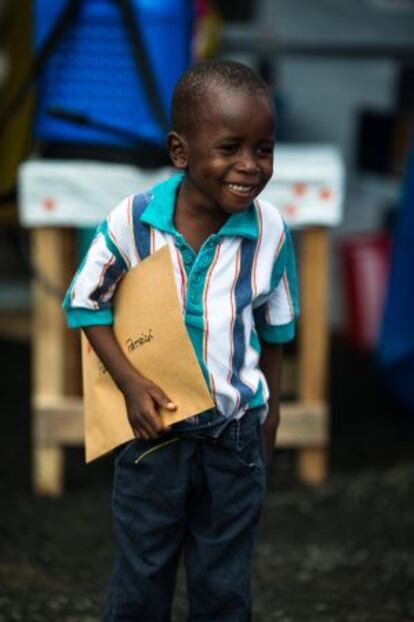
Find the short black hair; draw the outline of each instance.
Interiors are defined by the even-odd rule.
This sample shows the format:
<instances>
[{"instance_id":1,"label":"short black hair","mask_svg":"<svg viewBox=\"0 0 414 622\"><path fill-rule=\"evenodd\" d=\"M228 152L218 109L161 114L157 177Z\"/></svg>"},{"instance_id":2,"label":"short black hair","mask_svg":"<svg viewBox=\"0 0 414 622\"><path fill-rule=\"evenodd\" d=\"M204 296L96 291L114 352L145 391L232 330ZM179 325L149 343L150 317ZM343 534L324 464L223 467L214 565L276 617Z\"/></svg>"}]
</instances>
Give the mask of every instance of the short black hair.
<instances>
[{"instance_id":1,"label":"short black hair","mask_svg":"<svg viewBox=\"0 0 414 622\"><path fill-rule=\"evenodd\" d=\"M180 133L188 133L193 130L200 116L200 108L205 104L208 91L211 86L220 86L232 90L240 91L248 94L263 95L270 97L270 91L268 85L249 67L236 61L215 59L201 62L194 64L182 75L175 88L172 100L171 119L171 129Z\"/></svg>"}]
</instances>

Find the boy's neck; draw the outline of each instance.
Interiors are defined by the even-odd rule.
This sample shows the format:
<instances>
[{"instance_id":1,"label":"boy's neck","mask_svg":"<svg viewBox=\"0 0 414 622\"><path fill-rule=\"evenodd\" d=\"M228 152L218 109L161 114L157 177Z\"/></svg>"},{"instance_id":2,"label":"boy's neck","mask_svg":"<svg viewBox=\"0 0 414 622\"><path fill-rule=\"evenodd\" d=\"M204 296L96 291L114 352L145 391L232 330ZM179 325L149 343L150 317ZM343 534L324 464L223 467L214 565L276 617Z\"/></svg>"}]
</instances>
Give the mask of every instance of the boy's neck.
<instances>
[{"instance_id":1,"label":"boy's neck","mask_svg":"<svg viewBox=\"0 0 414 622\"><path fill-rule=\"evenodd\" d=\"M183 183L178 191L174 214L174 225L177 231L182 234L186 241L193 249L197 253L206 239L211 235L217 232L224 224L227 220L229 216L222 212L217 213L206 210L196 204L191 194L187 190L185 183Z\"/></svg>"}]
</instances>

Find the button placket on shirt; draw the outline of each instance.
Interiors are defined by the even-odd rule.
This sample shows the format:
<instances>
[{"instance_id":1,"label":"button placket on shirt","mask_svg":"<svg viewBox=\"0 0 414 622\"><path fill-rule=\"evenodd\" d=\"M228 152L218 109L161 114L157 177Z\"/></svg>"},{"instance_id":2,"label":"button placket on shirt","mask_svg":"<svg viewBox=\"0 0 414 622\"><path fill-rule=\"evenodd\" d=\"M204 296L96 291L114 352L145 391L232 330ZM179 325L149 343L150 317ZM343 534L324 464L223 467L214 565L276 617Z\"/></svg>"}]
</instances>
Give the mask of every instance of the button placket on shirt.
<instances>
[{"instance_id":1,"label":"button placket on shirt","mask_svg":"<svg viewBox=\"0 0 414 622\"><path fill-rule=\"evenodd\" d=\"M188 293L187 300L194 305L199 305L202 298L203 283L205 274L210 265L216 244L216 239L211 238L205 242L197 256L188 246L183 239L177 240L177 245L181 252L184 264L185 264L188 278L187 293Z\"/></svg>"},{"instance_id":2,"label":"button placket on shirt","mask_svg":"<svg viewBox=\"0 0 414 622\"><path fill-rule=\"evenodd\" d=\"M201 300L201 285L203 273L203 269L200 265L199 256L198 256L192 267L189 278L190 299L193 304L199 304Z\"/></svg>"},{"instance_id":3,"label":"button placket on shirt","mask_svg":"<svg viewBox=\"0 0 414 622\"><path fill-rule=\"evenodd\" d=\"M203 246L197 257L191 270L189 284L191 291L190 299L194 304L198 304L201 302L204 276L210 265L212 256L211 250L212 246L209 242L205 247Z\"/></svg>"},{"instance_id":4,"label":"button placket on shirt","mask_svg":"<svg viewBox=\"0 0 414 622\"><path fill-rule=\"evenodd\" d=\"M185 249L182 251L182 255L183 259L185 265L189 267L193 265L194 259L189 249Z\"/></svg>"}]
</instances>

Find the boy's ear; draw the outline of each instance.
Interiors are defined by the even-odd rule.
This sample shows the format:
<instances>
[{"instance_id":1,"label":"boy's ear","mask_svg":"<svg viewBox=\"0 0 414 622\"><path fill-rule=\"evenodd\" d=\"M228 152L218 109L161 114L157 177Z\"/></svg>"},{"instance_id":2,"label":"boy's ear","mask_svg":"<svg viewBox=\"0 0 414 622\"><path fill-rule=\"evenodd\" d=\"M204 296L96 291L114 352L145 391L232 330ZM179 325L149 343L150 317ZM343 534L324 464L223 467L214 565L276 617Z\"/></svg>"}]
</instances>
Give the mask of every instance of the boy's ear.
<instances>
[{"instance_id":1,"label":"boy's ear","mask_svg":"<svg viewBox=\"0 0 414 622\"><path fill-rule=\"evenodd\" d=\"M168 134L167 139L167 146L169 153L171 159L173 164L177 169L182 170L186 170L188 161L187 158L186 140L177 132L173 131Z\"/></svg>"}]
</instances>

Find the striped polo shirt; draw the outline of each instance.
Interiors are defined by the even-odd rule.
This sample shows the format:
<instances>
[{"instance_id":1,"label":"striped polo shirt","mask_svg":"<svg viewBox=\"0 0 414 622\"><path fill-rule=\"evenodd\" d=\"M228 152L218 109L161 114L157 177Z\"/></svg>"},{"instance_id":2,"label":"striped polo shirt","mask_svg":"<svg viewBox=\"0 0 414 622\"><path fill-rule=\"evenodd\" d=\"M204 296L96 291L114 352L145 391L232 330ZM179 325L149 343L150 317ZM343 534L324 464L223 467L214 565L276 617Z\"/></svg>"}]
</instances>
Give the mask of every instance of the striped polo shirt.
<instances>
[{"instance_id":1,"label":"striped polo shirt","mask_svg":"<svg viewBox=\"0 0 414 622\"><path fill-rule=\"evenodd\" d=\"M176 175L145 193L129 197L117 206L98 229L91 245L67 292L63 305L69 326L73 328L94 325L111 325L113 321L111 303L116 286L124 273L167 243L170 249L177 291L186 327L218 412L227 417L241 417L249 408L265 406L269 393L265 378L259 367L260 341L278 344L291 340L294 336L298 305L295 259L290 234L278 211L271 204L258 199L245 211L231 215L220 230L208 238L196 254L174 226L175 197L183 175Z\"/></svg>"}]
</instances>

